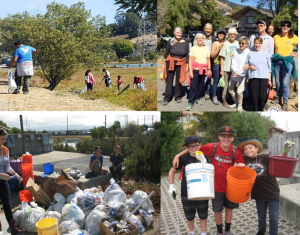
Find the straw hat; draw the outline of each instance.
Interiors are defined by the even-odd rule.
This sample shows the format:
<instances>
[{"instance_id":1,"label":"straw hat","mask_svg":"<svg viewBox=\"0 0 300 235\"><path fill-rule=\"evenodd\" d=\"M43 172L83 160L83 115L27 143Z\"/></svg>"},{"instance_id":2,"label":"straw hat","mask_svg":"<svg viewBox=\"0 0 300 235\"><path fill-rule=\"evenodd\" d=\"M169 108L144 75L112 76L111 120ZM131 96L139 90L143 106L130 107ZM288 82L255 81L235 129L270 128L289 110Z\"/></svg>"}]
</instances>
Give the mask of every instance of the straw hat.
<instances>
[{"instance_id":1,"label":"straw hat","mask_svg":"<svg viewBox=\"0 0 300 235\"><path fill-rule=\"evenodd\" d=\"M238 144L237 148L239 148L243 153L244 151L244 146L248 144L251 144L256 146L257 148L258 146L258 153L262 152L263 148L263 145L259 140L255 139L250 139L245 141L244 141Z\"/></svg>"}]
</instances>

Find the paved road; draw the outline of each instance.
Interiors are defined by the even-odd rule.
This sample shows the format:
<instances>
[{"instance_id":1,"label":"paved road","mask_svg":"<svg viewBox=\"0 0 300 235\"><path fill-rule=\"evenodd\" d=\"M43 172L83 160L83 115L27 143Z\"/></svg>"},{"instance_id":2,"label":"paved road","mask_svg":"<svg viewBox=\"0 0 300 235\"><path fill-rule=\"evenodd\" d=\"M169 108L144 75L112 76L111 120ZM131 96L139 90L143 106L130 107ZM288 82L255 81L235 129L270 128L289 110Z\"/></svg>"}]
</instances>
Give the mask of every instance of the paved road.
<instances>
[{"instance_id":1,"label":"paved road","mask_svg":"<svg viewBox=\"0 0 300 235\"><path fill-rule=\"evenodd\" d=\"M178 225L182 234L186 234L188 230L186 219L181 205L181 199L180 194L177 196L176 203L178 210L179 223L177 220L176 212L175 208L174 199L169 195L168 190L169 186L167 174L160 177L161 179L161 235L171 235L180 234L178 230ZM256 208L254 200L249 200L249 201L240 205L239 209L234 210L232 222L232 227L231 231L236 235L255 235L258 230L257 227L258 223L257 218ZM278 235L295 235L300 234L300 227L299 227L290 221L284 216L281 213L279 216L279 230ZM207 235L212 235L218 233L214 222L213 213L211 206L211 202L209 202L208 231ZM200 223L197 218L195 229L195 235L201 234ZM175 180L175 187L179 192L181 185L181 181ZM179 174L175 174L175 179L179 179L178 178ZM267 226L267 232L269 229ZM223 217L224 219L224 212Z\"/></svg>"},{"instance_id":2,"label":"paved road","mask_svg":"<svg viewBox=\"0 0 300 235\"><path fill-rule=\"evenodd\" d=\"M189 88L188 83L189 82L185 81L182 87L182 94L184 94L182 98L182 102L178 103L176 102L174 96L172 100L172 101L167 104L169 105L162 105L165 89L165 85L164 81L159 79L160 72L159 72L157 78L158 76L157 85L157 107L158 111L185 111L188 104L188 96ZM201 105L195 105L193 106L192 111L197 111L224 112L229 112L236 111L236 109L230 109L226 107L224 107L221 103L218 105L214 105L212 101L213 100L207 100L201 99L201 100L203 104ZM270 101L268 101L265 107L266 110L270 107L275 106L275 105L270 103ZM175 81L174 83L173 87L174 85L175 87Z\"/></svg>"}]
</instances>

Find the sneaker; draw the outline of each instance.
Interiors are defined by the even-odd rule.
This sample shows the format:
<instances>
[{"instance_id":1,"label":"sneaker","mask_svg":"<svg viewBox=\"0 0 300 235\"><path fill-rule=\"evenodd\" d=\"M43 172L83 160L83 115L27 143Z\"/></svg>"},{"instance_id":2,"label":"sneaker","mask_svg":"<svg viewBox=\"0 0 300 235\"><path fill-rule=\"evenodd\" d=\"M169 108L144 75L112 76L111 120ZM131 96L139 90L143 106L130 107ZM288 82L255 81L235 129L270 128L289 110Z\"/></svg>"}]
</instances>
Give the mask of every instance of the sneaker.
<instances>
[{"instance_id":1,"label":"sneaker","mask_svg":"<svg viewBox=\"0 0 300 235\"><path fill-rule=\"evenodd\" d=\"M228 231L223 234L225 235L234 235L232 232Z\"/></svg>"},{"instance_id":2,"label":"sneaker","mask_svg":"<svg viewBox=\"0 0 300 235\"><path fill-rule=\"evenodd\" d=\"M181 100L183 99L180 98L176 99L177 104L178 103L181 103L183 101Z\"/></svg>"},{"instance_id":3,"label":"sneaker","mask_svg":"<svg viewBox=\"0 0 300 235\"><path fill-rule=\"evenodd\" d=\"M188 103L188 105L186 109L186 111L188 111L192 110L192 103Z\"/></svg>"},{"instance_id":4,"label":"sneaker","mask_svg":"<svg viewBox=\"0 0 300 235\"><path fill-rule=\"evenodd\" d=\"M209 100L210 98L209 94L205 94L205 100Z\"/></svg>"},{"instance_id":5,"label":"sneaker","mask_svg":"<svg viewBox=\"0 0 300 235\"><path fill-rule=\"evenodd\" d=\"M242 112L243 110L243 109L242 105L238 105L237 110L238 112Z\"/></svg>"},{"instance_id":6,"label":"sneaker","mask_svg":"<svg viewBox=\"0 0 300 235\"><path fill-rule=\"evenodd\" d=\"M216 96L214 97L213 98L213 102L215 105L219 105L219 102Z\"/></svg>"},{"instance_id":7,"label":"sneaker","mask_svg":"<svg viewBox=\"0 0 300 235\"><path fill-rule=\"evenodd\" d=\"M288 111L288 102L284 102L282 108L283 110Z\"/></svg>"},{"instance_id":8,"label":"sneaker","mask_svg":"<svg viewBox=\"0 0 300 235\"><path fill-rule=\"evenodd\" d=\"M28 95L28 92L23 92L24 95Z\"/></svg>"},{"instance_id":9,"label":"sneaker","mask_svg":"<svg viewBox=\"0 0 300 235\"><path fill-rule=\"evenodd\" d=\"M237 108L237 104L233 103L235 104L228 105L228 109L229 108L233 109L231 108ZM224 106L225 106L225 105L224 104Z\"/></svg>"},{"instance_id":10,"label":"sneaker","mask_svg":"<svg viewBox=\"0 0 300 235\"><path fill-rule=\"evenodd\" d=\"M19 91L15 91L11 94L20 94L20 92Z\"/></svg>"},{"instance_id":11,"label":"sneaker","mask_svg":"<svg viewBox=\"0 0 300 235\"><path fill-rule=\"evenodd\" d=\"M226 100L223 100L222 102L223 106L228 107L229 105Z\"/></svg>"},{"instance_id":12,"label":"sneaker","mask_svg":"<svg viewBox=\"0 0 300 235\"><path fill-rule=\"evenodd\" d=\"M204 104L199 100L195 100L195 103L199 105L200 105Z\"/></svg>"},{"instance_id":13,"label":"sneaker","mask_svg":"<svg viewBox=\"0 0 300 235\"><path fill-rule=\"evenodd\" d=\"M167 105L168 103L168 101L164 100L163 101L163 105Z\"/></svg>"}]
</instances>

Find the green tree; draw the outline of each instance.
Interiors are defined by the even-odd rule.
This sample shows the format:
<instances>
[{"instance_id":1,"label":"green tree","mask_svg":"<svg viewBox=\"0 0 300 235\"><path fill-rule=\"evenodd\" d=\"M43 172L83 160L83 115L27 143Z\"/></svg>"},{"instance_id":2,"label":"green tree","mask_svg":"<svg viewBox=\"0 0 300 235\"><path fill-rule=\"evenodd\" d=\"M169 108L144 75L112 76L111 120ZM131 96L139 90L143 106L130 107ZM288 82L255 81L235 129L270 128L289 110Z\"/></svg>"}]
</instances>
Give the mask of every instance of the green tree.
<instances>
[{"instance_id":1,"label":"green tree","mask_svg":"<svg viewBox=\"0 0 300 235\"><path fill-rule=\"evenodd\" d=\"M174 32L175 27L179 27L183 28L186 26L187 26L188 21L190 12L190 7L189 9L190 4L190 0L180 0L182 1L174 0L168 0L169 4L168 3L169 8L168 9L168 13L166 16L168 20L168 25L166 31L168 33L171 35L173 35L173 30Z\"/></svg>"},{"instance_id":2,"label":"green tree","mask_svg":"<svg viewBox=\"0 0 300 235\"><path fill-rule=\"evenodd\" d=\"M120 6L118 10L123 9L121 10L126 10L128 9L137 14L141 12L146 12L147 14L154 23L156 20L157 5L157 1L155 0L115 0L115 4L119 5Z\"/></svg>"},{"instance_id":3,"label":"green tree","mask_svg":"<svg viewBox=\"0 0 300 235\"><path fill-rule=\"evenodd\" d=\"M267 143L267 140L269 131L269 127L276 126L276 123L268 117L262 116L261 114L253 112L246 112L244 113L234 113L230 115L230 125L234 128L236 137L239 137L238 141L235 141L235 144L238 144L238 142L242 141L242 137L246 139L259 139L264 145L264 147Z\"/></svg>"},{"instance_id":4,"label":"green tree","mask_svg":"<svg viewBox=\"0 0 300 235\"><path fill-rule=\"evenodd\" d=\"M115 121L113 125L113 131L116 135L117 130L122 128L121 127L120 121Z\"/></svg>"},{"instance_id":5,"label":"green tree","mask_svg":"<svg viewBox=\"0 0 300 235\"><path fill-rule=\"evenodd\" d=\"M161 172L164 172L169 170L172 165L172 161L174 157L182 148L180 147L180 143L183 143L184 138L183 133L183 129L182 124L178 124L176 121L181 115L181 113L177 112L162 112L161 115L161 132L160 130L161 136Z\"/></svg>"},{"instance_id":6,"label":"green tree","mask_svg":"<svg viewBox=\"0 0 300 235\"><path fill-rule=\"evenodd\" d=\"M17 134L21 133L21 130L18 128L15 127L11 128L11 130L13 134Z\"/></svg>"},{"instance_id":7,"label":"green tree","mask_svg":"<svg viewBox=\"0 0 300 235\"><path fill-rule=\"evenodd\" d=\"M135 13L131 12L125 12L127 13L122 12L118 12L115 17L118 27L119 30L118 31L119 34L128 34L130 38L139 36L138 35L139 21L139 18Z\"/></svg>"},{"instance_id":8,"label":"green tree","mask_svg":"<svg viewBox=\"0 0 300 235\"><path fill-rule=\"evenodd\" d=\"M48 133L48 131L44 130L40 133Z\"/></svg>"},{"instance_id":9,"label":"green tree","mask_svg":"<svg viewBox=\"0 0 300 235\"><path fill-rule=\"evenodd\" d=\"M95 127L91 130L91 135L93 139L98 139L99 137L98 129Z\"/></svg>"},{"instance_id":10,"label":"green tree","mask_svg":"<svg viewBox=\"0 0 300 235\"><path fill-rule=\"evenodd\" d=\"M115 50L118 57L120 58L126 56L130 54L134 51L133 43L131 41L124 39L120 38L115 40L114 39L113 46L114 50Z\"/></svg>"},{"instance_id":11,"label":"green tree","mask_svg":"<svg viewBox=\"0 0 300 235\"><path fill-rule=\"evenodd\" d=\"M108 128L108 137L114 137L115 135L113 126L112 126Z\"/></svg>"},{"instance_id":12,"label":"green tree","mask_svg":"<svg viewBox=\"0 0 300 235\"><path fill-rule=\"evenodd\" d=\"M107 136L107 132L105 127L103 126L97 128L98 130L98 138L101 139Z\"/></svg>"},{"instance_id":13,"label":"green tree","mask_svg":"<svg viewBox=\"0 0 300 235\"><path fill-rule=\"evenodd\" d=\"M140 129L139 131L139 126L134 123L129 123L124 129L123 127L125 134L124 132L124 136L129 137L131 137L139 133Z\"/></svg>"},{"instance_id":14,"label":"green tree","mask_svg":"<svg viewBox=\"0 0 300 235\"><path fill-rule=\"evenodd\" d=\"M142 126L138 126L140 127L140 131L143 132L143 131L147 131L148 127L148 125L140 125Z\"/></svg>"},{"instance_id":15,"label":"green tree","mask_svg":"<svg viewBox=\"0 0 300 235\"><path fill-rule=\"evenodd\" d=\"M110 47L112 42L107 38L110 34L109 27L105 27L105 17L97 16L91 19L91 12L84 9L84 3L80 2L67 7L66 5L53 2L47 6L47 12L43 15L39 14L33 17L27 12L20 14L11 15L1 20L0 25L1 34L0 39L2 44L1 47L6 49L11 47L11 53L13 50L12 41L20 40L25 44L30 45L37 49L33 57L35 65L40 66L44 76L49 82L49 89L53 90L63 79L68 79L81 67L83 63L89 63L89 65L97 65L101 62L105 62L107 55L112 55Z\"/></svg>"},{"instance_id":16,"label":"green tree","mask_svg":"<svg viewBox=\"0 0 300 235\"><path fill-rule=\"evenodd\" d=\"M158 121L154 122L154 126L153 124L154 129L161 129L161 122L156 122Z\"/></svg>"},{"instance_id":17,"label":"green tree","mask_svg":"<svg viewBox=\"0 0 300 235\"><path fill-rule=\"evenodd\" d=\"M0 121L0 126L2 126L7 128L7 124L1 120Z\"/></svg>"}]
</instances>

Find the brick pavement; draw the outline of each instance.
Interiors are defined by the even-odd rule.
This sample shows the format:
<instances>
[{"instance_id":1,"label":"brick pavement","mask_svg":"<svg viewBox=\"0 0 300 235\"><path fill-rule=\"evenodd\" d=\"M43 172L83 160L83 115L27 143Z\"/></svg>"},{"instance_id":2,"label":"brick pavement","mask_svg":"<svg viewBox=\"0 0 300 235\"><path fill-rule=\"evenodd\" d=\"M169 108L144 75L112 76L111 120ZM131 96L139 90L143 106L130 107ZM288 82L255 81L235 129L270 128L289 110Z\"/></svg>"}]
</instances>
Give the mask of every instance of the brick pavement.
<instances>
[{"instance_id":1,"label":"brick pavement","mask_svg":"<svg viewBox=\"0 0 300 235\"><path fill-rule=\"evenodd\" d=\"M184 214L181 204L181 199L180 194L181 193L177 194L176 202L178 210L178 215L179 225L177 223L177 219L176 212L174 204L174 200L168 192L169 186L168 175L162 175L161 178L161 235L173 235L180 234L178 230L178 225L181 233L186 234L188 230L187 221ZM231 230L235 235L255 235L258 230L258 225L255 201L250 199L249 201L240 205L239 209L234 210L233 215ZM279 213L279 228L278 235L300 235L300 227L291 222L283 215ZM213 213L210 200L209 205L209 212L207 229L208 235L212 235L217 233L217 230L214 221ZM199 219L195 219L195 235L201 234L200 225ZM179 175L179 173L175 175L175 187L180 193L181 182L177 180ZM224 212L223 214L223 220L224 218ZM224 222L223 224L223 230L224 228ZM267 227L267 231L270 229ZM268 216L267 219L268 222Z\"/></svg>"}]
</instances>

